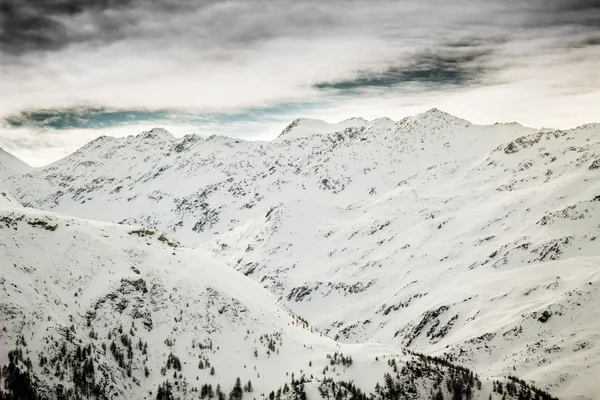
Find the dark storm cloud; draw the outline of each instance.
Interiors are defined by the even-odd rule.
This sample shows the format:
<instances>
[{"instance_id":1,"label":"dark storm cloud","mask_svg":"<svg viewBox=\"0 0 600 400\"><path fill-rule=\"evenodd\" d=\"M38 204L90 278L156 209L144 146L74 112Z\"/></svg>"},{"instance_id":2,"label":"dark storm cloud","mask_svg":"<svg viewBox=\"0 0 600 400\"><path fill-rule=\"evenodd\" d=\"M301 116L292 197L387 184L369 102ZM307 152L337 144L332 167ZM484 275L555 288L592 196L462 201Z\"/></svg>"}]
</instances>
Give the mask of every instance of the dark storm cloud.
<instances>
[{"instance_id":1,"label":"dark storm cloud","mask_svg":"<svg viewBox=\"0 0 600 400\"><path fill-rule=\"evenodd\" d=\"M514 42L517 46L528 40L547 40L544 45L529 48L530 55L550 53L552 47L583 48L597 46L600 42L600 0L535 0L526 2L516 1L499 2L500 6L486 10L485 1L456 1L458 12L480 7L484 12L455 19L456 26L452 29L431 27L431 37L425 36L419 39L427 44L436 33L447 31L451 37L458 31L465 37L448 43L442 39L434 39L431 50L410 53L409 58L394 64L369 70L356 70L353 77L316 83L314 88L358 93L362 89L387 88L410 84L423 84L421 90L443 90L450 87L463 87L480 83L491 74L514 61L506 52ZM434 0L431 4L433 14L435 6L443 4ZM420 23L408 21L407 28ZM488 79L488 83L493 83L493 79ZM447 14L442 20L448 19Z\"/></svg>"},{"instance_id":2,"label":"dark storm cloud","mask_svg":"<svg viewBox=\"0 0 600 400\"><path fill-rule=\"evenodd\" d=\"M538 0L531 3L526 3L523 7L526 18L524 26L532 28L546 28L567 27L597 30L600 25L600 1L594 0Z\"/></svg>"},{"instance_id":3,"label":"dark storm cloud","mask_svg":"<svg viewBox=\"0 0 600 400\"><path fill-rule=\"evenodd\" d=\"M226 46L250 44L287 35L294 32L304 32L312 27L324 27L336 25L336 5L321 7L318 2L311 0L305 3L288 0L265 1L261 0L235 1L203 0L153 0L149 1L133 0L4 0L0 7L0 51L17 55L38 51L59 50L69 45L85 43L95 45L128 40L177 40L203 46L208 45Z\"/></svg>"},{"instance_id":4,"label":"dark storm cloud","mask_svg":"<svg viewBox=\"0 0 600 400\"><path fill-rule=\"evenodd\" d=\"M595 11L600 11L600 3L596 0L549 0L545 1L536 3L541 7L545 7L550 10L558 12L578 12L587 13Z\"/></svg>"},{"instance_id":5,"label":"dark storm cloud","mask_svg":"<svg viewBox=\"0 0 600 400\"><path fill-rule=\"evenodd\" d=\"M424 88L438 89L448 86L462 86L479 82L490 68L482 62L493 52L489 49L480 48L479 41L465 41L449 43L445 46L411 55L406 62L396 65L389 66L382 70L368 71L361 71L353 78L331 82L322 82L314 85L319 89L335 89L341 91L354 91L366 88L386 88L398 86L405 84L418 83L425 84Z\"/></svg>"},{"instance_id":6,"label":"dark storm cloud","mask_svg":"<svg viewBox=\"0 0 600 400\"><path fill-rule=\"evenodd\" d=\"M181 125L200 126L208 124L223 124L240 123L246 121L252 122L280 120L282 117L291 119L300 112L322 107L326 103L320 102L299 102L297 103L283 103L270 106L246 109L242 112L218 113L196 113L180 110L112 109L101 107L89 107L85 106L26 110L3 117L0 121L8 128L31 128L60 130L93 129L101 129L145 123L158 125L167 123Z\"/></svg>"},{"instance_id":7,"label":"dark storm cloud","mask_svg":"<svg viewBox=\"0 0 600 400\"><path fill-rule=\"evenodd\" d=\"M108 10L121 10L130 4L131 0L4 0L0 6L0 50L11 53L24 53L36 50L57 50L70 43L83 41L94 40L96 35L117 37L119 32L115 18L102 14Z\"/></svg>"},{"instance_id":8,"label":"dark storm cloud","mask_svg":"<svg viewBox=\"0 0 600 400\"><path fill-rule=\"evenodd\" d=\"M211 0L4 0L0 6L0 51L17 55L43 50L59 50L71 44L96 46L108 43L140 40L157 46L168 45L183 46L191 44L203 49L213 46L219 48L243 48L277 38L302 37L321 34L347 35L354 32L384 37L392 42L409 40L440 41L449 36L466 35L471 39L486 40L490 38L489 32L509 37L520 29L531 30L531 35L539 35L538 29L552 29L562 26L579 27L585 29L597 27L600 20L600 1L582 0L542 0L490 2L485 0L439 0L405 1L375 0L368 2L352 0L334 0L325 2L314 0L244 0L223 1Z\"/></svg>"},{"instance_id":9,"label":"dark storm cloud","mask_svg":"<svg viewBox=\"0 0 600 400\"><path fill-rule=\"evenodd\" d=\"M144 122L166 120L172 117L172 113L162 110L157 111L139 110L113 110L102 107L68 107L56 109L45 109L27 110L6 116L3 119L6 125L13 128L27 127L34 128L50 128L60 130L96 128L102 128Z\"/></svg>"},{"instance_id":10,"label":"dark storm cloud","mask_svg":"<svg viewBox=\"0 0 600 400\"><path fill-rule=\"evenodd\" d=\"M599 35L595 37L589 37L582 40L579 44L579 45L584 47L591 46L600 46L600 35Z\"/></svg>"}]
</instances>

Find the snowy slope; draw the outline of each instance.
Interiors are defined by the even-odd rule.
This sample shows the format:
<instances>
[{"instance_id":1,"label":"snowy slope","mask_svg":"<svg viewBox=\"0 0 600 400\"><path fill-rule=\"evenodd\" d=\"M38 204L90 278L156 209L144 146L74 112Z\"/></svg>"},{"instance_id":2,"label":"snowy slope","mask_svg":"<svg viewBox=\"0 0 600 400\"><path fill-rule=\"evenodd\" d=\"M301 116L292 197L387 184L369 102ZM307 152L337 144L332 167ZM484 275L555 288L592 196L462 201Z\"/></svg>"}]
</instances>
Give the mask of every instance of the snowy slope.
<instances>
[{"instance_id":1,"label":"snowy slope","mask_svg":"<svg viewBox=\"0 0 600 400\"><path fill-rule=\"evenodd\" d=\"M134 227L89 221L27 209L0 205L0 281L3 293L0 310L3 328L0 334L0 359L11 364L2 374L5 391L18 386L20 396L30 388L42 398L62 393L65 399L81 395L86 398L157 398L159 386L169 382L176 397L184 399L199 398L203 385L208 384L229 394L238 376L244 385L251 380L253 391L242 394L244 398L264 398L273 390L296 383L284 398L295 398L294 391L306 391L311 399L320 398L318 386L324 393L338 381L353 381L358 388L379 398L390 389L422 398L437 390L448 396L448 386L467 382L476 399L487 399L493 389L493 381L512 382L503 378L474 378L472 373L388 346L363 344L357 345L340 344L320 334L280 304L261 286L229 267L156 232ZM384 373L389 373L392 384L385 386ZM29 371L27 379L14 370ZM525 387L517 385L517 390L529 392ZM338 398L349 398L349 392ZM382 389L375 391L377 382Z\"/></svg>"},{"instance_id":2,"label":"snowy slope","mask_svg":"<svg viewBox=\"0 0 600 400\"><path fill-rule=\"evenodd\" d=\"M594 399L600 389L592 377L600 375L600 244L600 176L596 167L600 154L600 125L589 125L570 131L532 134L500 146L484 157L441 163L400 182L396 188L350 206L325 208L321 205L300 200L285 203L204 245L212 254L262 283L300 314L311 315L314 324L339 341L358 342L372 340L406 346L434 354L443 354L494 374L516 373L535 381L566 397L581 395ZM545 313L552 316L545 322L538 320Z\"/></svg>"},{"instance_id":3,"label":"snowy slope","mask_svg":"<svg viewBox=\"0 0 600 400\"><path fill-rule=\"evenodd\" d=\"M28 173L34 169L27 164L11 154L0 148L0 182L14 175Z\"/></svg>"},{"instance_id":4,"label":"snowy slope","mask_svg":"<svg viewBox=\"0 0 600 400\"><path fill-rule=\"evenodd\" d=\"M486 376L514 375L533 380L563 398L598 398L599 388L593 377L600 374L598 295L600 208L600 125L592 124L568 131L533 130L514 123L479 126L435 109L398 121L383 118L372 121L353 119L334 124L311 120L296 120L273 142L251 142L214 136L206 139L191 135L178 139L160 129L122 139L102 137L48 168L3 182L22 204L88 218L135 224L162 231L188 245L201 245L201 249L268 288L283 303L332 338L349 343L381 342L441 356L471 366Z\"/></svg>"},{"instance_id":5,"label":"snowy slope","mask_svg":"<svg viewBox=\"0 0 600 400\"><path fill-rule=\"evenodd\" d=\"M6 206L21 207L20 203L9 194L8 194L6 190L4 190L1 185L0 188L0 206Z\"/></svg>"}]
</instances>

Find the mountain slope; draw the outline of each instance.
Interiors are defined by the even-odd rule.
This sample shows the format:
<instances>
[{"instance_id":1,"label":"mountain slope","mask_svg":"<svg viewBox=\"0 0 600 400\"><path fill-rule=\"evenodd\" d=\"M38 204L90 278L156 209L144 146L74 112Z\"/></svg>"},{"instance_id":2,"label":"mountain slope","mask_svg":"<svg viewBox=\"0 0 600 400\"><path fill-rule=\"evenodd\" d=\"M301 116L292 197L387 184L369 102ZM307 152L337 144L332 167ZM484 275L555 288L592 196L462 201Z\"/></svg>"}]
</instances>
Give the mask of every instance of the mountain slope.
<instances>
[{"instance_id":1,"label":"mountain slope","mask_svg":"<svg viewBox=\"0 0 600 400\"><path fill-rule=\"evenodd\" d=\"M0 313L3 322L1 355L4 365L0 379L5 396L30 394L28 398L169 398L167 392L183 399L199 398L220 389L226 393L233 391L236 378L240 377L245 387L238 398L265 397L272 391L283 389L276 397L293 398L308 392L308 398L320 398L322 393L343 391L336 398L350 398L351 393L340 387L342 381L353 382L361 390L378 398L404 393L420 399L437 390L448 396L448 387L472 393L474 399L487 399L496 385L491 379L475 377L468 370L387 346L339 344L319 334L304 321L283 307L259 285L230 268L192 249L182 247L164 235L144 229L82 220L33 210L0 206L0 282L3 292ZM515 389L514 397L537 390L503 378L493 378Z\"/></svg>"},{"instance_id":2,"label":"mountain slope","mask_svg":"<svg viewBox=\"0 0 600 400\"><path fill-rule=\"evenodd\" d=\"M9 194L0 186L0 206L4 205L5 206L10 206L21 207L20 203Z\"/></svg>"},{"instance_id":3,"label":"mountain slope","mask_svg":"<svg viewBox=\"0 0 600 400\"><path fill-rule=\"evenodd\" d=\"M10 177L18 174L22 174L30 172L34 169L27 164L11 154L0 148L0 182L1 182Z\"/></svg>"},{"instance_id":4,"label":"mountain slope","mask_svg":"<svg viewBox=\"0 0 600 400\"><path fill-rule=\"evenodd\" d=\"M68 157L44 169L4 182L22 204L84 217L136 224L165 231L185 244L194 245L268 288L281 302L330 337L348 343L377 342L406 347L468 365L488 376L515 375L532 380L564 398L597 398L598 387L594 379L600 364L598 300L600 207L600 124L591 124L567 131L534 130L512 123L481 127L435 109L397 122L384 118L373 121L350 119L338 125L310 120L296 120L273 142L249 142L215 136L205 139L192 135L179 139L160 129L122 139L100 137Z\"/></svg>"},{"instance_id":5,"label":"mountain slope","mask_svg":"<svg viewBox=\"0 0 600 400\"><path fill-rule=\"evenodd\" d=\"M600 248L597 243L600 226L600 176L595 166L600 155L600 125L590 125L569 131L556 131L527 135L496 148L486 158L441 163L400 182L396 188L346 207L331 207L300 200L283 204L202 246L211 254L262 283L300 314L313 316L312 323L336 339L351 342L372 340L406 346L453 359L498 374L515 373L542 383L564 397L579 393L592 398L598 389L595 383L585 387L600 370L598 292L600 285Z\"/></svg>"}]
</instances>

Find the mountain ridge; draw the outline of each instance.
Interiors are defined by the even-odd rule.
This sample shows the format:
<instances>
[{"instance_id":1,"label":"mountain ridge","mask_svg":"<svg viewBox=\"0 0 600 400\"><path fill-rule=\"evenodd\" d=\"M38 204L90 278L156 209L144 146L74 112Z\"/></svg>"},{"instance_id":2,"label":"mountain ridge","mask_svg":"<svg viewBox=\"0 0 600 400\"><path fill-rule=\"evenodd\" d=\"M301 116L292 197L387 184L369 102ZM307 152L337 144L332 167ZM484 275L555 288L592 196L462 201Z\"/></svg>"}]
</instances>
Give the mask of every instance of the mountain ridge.
<instances>
[{"instance_id":1,"label":"mountain ridge","mask_svg":"<svg viewBox=\"0 0 600 400\"><path fill-rule=\"evenodd\" d=\"M56 165L64 166L71 170L79 169L78 158L89 156L88 164L93 160L100 163L109 158L116 152L124 152L125 146L138 155L123 155L119 157L156 158L150 164L178 163L178 155L189 157L180 164L194 164L190 159L204 158L206 163L217 163L206 174L225 176L233 174L233 170L224 170L220 173L215 173L214 169L222 169L233 157L238 164L246 164L252 179L272 174L273 168L290 170L288 174L276 173L283 182L289 180L282 176L290 174L321 175L319 185L336 193L342 191L350 180L352 174L348 173L343 176L332 177L324 170L328 168L325 153L333 150L343 152L343 147L359 148L368 145L373 153L380 151L380 145L390 133L394 134L390 127L375 126L364 130L352 129L347 132L335 132L322 136L276 140L272 142L255 142L229 138L214 139L188 135L180 139L171 147L170 134L167 140L160 140L159 151L161 155L153 155L158 149L144 149L144 134L126 138L108 138L96 139L74 153L44 169L48 174L53 172ZM438 137L427 137L423 132L421 140L413 136L398 126L396 134L396 142L388 142L383 149L395 163L400 162L397 154L418 151L428 142L440 142ZM21 198L21 202L40 208L49 208L50 204L43 204L34 199ZM123 213L120 219L108 218L99 214L95 219L107 219L119 222L127 217ZM91 146L103 153L100 157L88 154ZM6 183L8 191L20 190L15 178L15 185L11 188L12 183ZM362 169L371 170L377 166L371 162ZM73 209L69 207L59 211L72 213ZM90 177L89 182L102 177L99 175ZM212 155L208 153L212 147L217 153ZM125 165L131 162L124 159L119 162ZM156 166L156 173L161 173L161 166ZM316 169L319 163L323 164L320 171ZM87 217L84 212L76 215ZM317 161L313 161L309 158L321 158ZM139 176L143 175L141 165ZM448 152L443 147L440 152ZM216 157L228 157L221 160ZM498 130L492 126L490 130ZM162 229L172 229L166 226ZM348 168L342 164L341 168ZM205 167L200 165L196 169ZM148 152L149 156L142 155ZM415 162L422 163L419 159ZM88 168L93 170L93 165Z\"/></svg>"}]
</instances>

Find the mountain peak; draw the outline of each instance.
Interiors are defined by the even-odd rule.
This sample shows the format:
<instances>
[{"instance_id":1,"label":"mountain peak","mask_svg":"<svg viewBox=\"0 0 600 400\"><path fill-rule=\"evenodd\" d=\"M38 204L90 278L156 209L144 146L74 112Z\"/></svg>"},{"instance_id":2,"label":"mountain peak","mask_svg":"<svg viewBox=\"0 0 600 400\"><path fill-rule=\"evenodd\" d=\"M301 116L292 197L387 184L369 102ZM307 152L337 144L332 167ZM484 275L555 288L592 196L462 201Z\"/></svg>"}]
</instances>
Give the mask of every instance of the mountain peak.
<instances>
[{"instance_id":1,"label":"mountain peak","mask_svg":"<svg viewBox=\"0 0 600 400\"><path fill-rule=\"evenodd\" d=\"M468 126L472 124L469 121L452 115L436 108L432 108L424 112L403 119L401 122L412 124L416 124L428 127L435 126L442 126L463 125Z\"/></svg>"},{"instance_id":2,"label":"mountain peak","mask_svg":"<svg viewBox=\"0 0 600 400\"><path fill-rule=\"evenodd\" d=\"M454 119L465 120L463 119L455 116L439 109L435 108L432 108L420 114L416 114L421 116L425 118L436 118L441 119L439 118L448 119Z\"/></svg>"},{"instance_id":3,"label":"mountain peak","mask_svg":"<svg viewBox=\"0 0 600 400\"><path fill-rule=\"evenodd\" d=\"M351 122L356 123L367 123L368 121L362 117L351 117L340 121L340 124L349 123Z\"/></svg>"},{"instance_id":4,"label":"mountain peak","mask_svg":"<svg viewBox=\"0 0 600 400\"><path fill-rule=\"evenodd\" d=\"M523 125L518 122L514 121L510 122L496 122L494 125L514 126L522 127Z\"/></svg>"},{"instance_id":5,"label":"mountain peak","mask_svg":"<svg viewBox=\"0 0 600 400\"><path fill-rule=\"evenodd\" d=\"M153 139L155 138L160 139L158 138L169 140L175 139L174 138L173 134L166 130L166 129L158 127L155 127L149 131L145 131L141 133L141 134L137 136L146 139Z\"/></svg>"},{"instance_id":6,"label":"mountain peak","mask_svg":"<svg viewBox=\"0 0 600 400\"><path fill-rule=\"evenodd\" d=\"M0 182L14 175L20 174L24 174L32 171L34 169L23 161L1 148L0 149Z\"/></svg>"},{"instance_id":7,"label":"mountain peak","mask_svg":"<svg viewBox=\"0 0 600 400\"><path fill-rule=\"evenodd\" d=\"M343 131L347 128L364 126L368 123L365 119L358 117L354 117L342 121L338 123L330 123L320 119L302 118L296 119L285 128L278 137L278 138L286 139L311 136L317 134L326 134Z\"/></svg>"}]
</instances>

